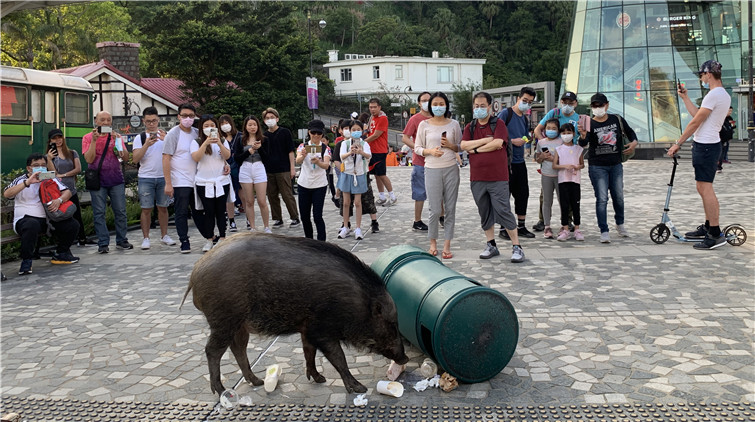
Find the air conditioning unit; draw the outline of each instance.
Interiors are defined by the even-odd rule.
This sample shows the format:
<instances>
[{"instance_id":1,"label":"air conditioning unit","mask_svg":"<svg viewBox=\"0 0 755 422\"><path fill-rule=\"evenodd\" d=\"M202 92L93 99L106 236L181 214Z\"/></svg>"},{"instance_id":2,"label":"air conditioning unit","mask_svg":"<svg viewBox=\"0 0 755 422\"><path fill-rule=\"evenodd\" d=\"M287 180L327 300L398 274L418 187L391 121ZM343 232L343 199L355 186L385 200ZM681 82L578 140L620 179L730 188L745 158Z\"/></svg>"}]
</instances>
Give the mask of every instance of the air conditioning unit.
<instances>
[{"instance_id":1,"label":"air conditioning unit","mask_svg":"<svg viewBox=\"0 0 755 422\"><path fill-rule=\"evenodd\" d=\"M345 59L348 60L354 59L357 57L353 57L357 55L353 54L345 54Z\"/></svg>"},{"instance_id":2,"label":"air conditioning unit","mask_svg":"<svg viewBox=\"0 0 755 422\"><path fill-rule=\"evenodd\" d=\"M367 57L363 54L362 54L358 55L359 60L360 59L363 59Z\"/></svg>"},{"instance_id":3,"label":"air conditioning unit","mask_svg":"<svg viewBox=\"0 0 755 422\"><path fill-rule=\"evenodd\" d=\"M366 58L373 58L373 55L366 55Z\"/></svg>"}]
</instances>

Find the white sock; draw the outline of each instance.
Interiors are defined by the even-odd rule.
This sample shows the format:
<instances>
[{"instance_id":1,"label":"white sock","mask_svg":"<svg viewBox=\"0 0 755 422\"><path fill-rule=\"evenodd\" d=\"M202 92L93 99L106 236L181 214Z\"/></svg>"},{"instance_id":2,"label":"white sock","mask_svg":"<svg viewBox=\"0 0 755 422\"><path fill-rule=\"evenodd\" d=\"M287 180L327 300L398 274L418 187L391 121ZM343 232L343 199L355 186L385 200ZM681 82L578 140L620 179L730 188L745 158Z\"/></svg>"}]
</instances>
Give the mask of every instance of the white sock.
<instances>
[{"instance_id":1,"label":"white sock","mask_svg":"<svg viewBox=\"0 0 755 422\"><path fill-rule=\"evenodd\" d=\"M385 193L383 192L379 192L379 199L381 200L385 200Z\"/></svg>"},{"instance_id":2,"label":"white sock","mask_svg":"<svg viewBox=\"0 0 755 422\"><path fill-rule=\"evenodd\" d=\"M391 199L395 199L395 195L393 191L391 191L390 190L389 195Z\"/></svg>"}]
</instances>

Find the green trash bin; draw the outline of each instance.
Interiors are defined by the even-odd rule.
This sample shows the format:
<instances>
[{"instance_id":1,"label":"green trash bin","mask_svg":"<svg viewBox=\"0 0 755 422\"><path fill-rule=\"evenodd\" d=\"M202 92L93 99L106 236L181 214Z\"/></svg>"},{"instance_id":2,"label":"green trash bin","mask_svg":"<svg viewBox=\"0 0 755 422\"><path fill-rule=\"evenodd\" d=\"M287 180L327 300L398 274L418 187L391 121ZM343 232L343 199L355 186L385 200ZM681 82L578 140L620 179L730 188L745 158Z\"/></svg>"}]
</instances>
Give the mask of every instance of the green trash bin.
<instances>
[{"instance_id":1,"label":"green trash bin","mask_svg":"<svg viewBox=\"0 0 755 422\"><path fill-rule=\"evenodd\" d=\"M401 245L392 248L380 255L371 267L382 279L397 308L400 332L415 346L431 357L446 371L463 382L472 383L488 380L498 374L509 362L516 348L519 331L518 322L514 308L502 293L486 287L444 266L437 258L414 246Z\"/></svg>"}]
</instances>

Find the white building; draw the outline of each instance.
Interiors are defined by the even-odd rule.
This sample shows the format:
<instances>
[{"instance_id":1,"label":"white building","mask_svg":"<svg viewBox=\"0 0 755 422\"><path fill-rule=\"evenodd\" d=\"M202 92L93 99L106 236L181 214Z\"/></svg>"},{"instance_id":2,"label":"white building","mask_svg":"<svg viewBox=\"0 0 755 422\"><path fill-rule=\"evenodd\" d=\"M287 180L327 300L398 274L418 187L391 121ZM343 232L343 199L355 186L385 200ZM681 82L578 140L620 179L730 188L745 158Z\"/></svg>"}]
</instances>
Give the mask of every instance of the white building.
<instances>
[{"instance_id":1,"label":"white building","mask_svg":"<svg viewBox=\"0 0 755 422\"><path fill-rule=\"evenodd\" d=\"M337 96L367 95L371 93L384 92L396 94L441 91L450 93L455 85L475 84L482 87L483 69L486 59L475 59L438 57L438 52L433 52L432 57L411 57L389 56L374 57L370 55L352 54L345 54L343 60L339 60L338 50L329 50L329 63L324 65L335 84L335 92Z\"/></svg>"}]
</instances>

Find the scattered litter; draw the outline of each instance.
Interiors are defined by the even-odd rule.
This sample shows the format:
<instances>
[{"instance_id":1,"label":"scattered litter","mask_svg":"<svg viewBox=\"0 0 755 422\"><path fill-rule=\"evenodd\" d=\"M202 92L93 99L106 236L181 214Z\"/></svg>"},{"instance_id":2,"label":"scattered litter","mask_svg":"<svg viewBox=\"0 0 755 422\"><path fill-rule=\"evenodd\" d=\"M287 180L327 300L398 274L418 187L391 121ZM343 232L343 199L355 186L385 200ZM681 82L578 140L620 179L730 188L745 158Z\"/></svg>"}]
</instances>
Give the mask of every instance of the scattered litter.
<instances>
[{"instance_id":1,"label":"scattered litter","mask_svg":"<svg viewBox=\"0 0 755 422\"><path fill-rule=\"evenodd\" d=\"M239 400L239 405L242 406L253 406L253 402L251 397L249 396L241 396Z\"/></svg>"},{"instance_id":2,"label":"scattered litter","mask_svg":"<svg viewBox=\"0 0 755 422\"><path fill-rule=\"evenodd\" d=\"M419 369L420 373L426 378L431 378L437 375L437 369L438 371L437 365L431 358L425 358Z\"/></svg>"},{"instance_id":3,"label":"scattered litter","mask_svg":"<svg viewBox=\"0 0 755 422\"><path fill-rule=\"evenodd\" d=\"M419 392L423 391L429 387L435 388L439 388L439 381L441 377L439 375L435 375L433 378L429 378L419 381L414 385L414 389Z\"/></svg>"},{"instance_id":4,"label":"scattered litter","mask_svg":"<svg viewBox=\"0 0 755 422\"><path fill-rule=\"evenodd\" d=\"M441 376L439 375L435 375L434 377L428 380L428 386L435 388L438 388L439 386L439 382L441 378Z\"/></svg>"},{"instance_id":5,"label":"scattered litter","mask_svg":"<svg viewBox=\"0 0 755 422\"><path fill-rule=\"evenodd\" d=\"M233 389L227 389L220 395L220 404L226 409L233 409L239 402L238 393Z\"/></svg>"},{"instance_id":6,"label":"scattered litter","mask_svg":"<svg viewBox=\"0 0 755 422\"><path fill-rule=\"evenodd\" d=\"M395 381L405 369L407 365L400 365L396 363L396 362L392 360L388 368L386 373L386 377L391 381Z\"/></svg>"},{"instance_id":7,"label":"scattered litter","mask_svg":"<svg viewBox=\"0 0 755 422\"><path fill-rule=\"evenodd\" d=\"M401 383L393 381L379 381L376 388L379 393L392 396L397 398L402 396L404 391L404 387Z\"/></svg>"},{"instance_id":8,"label":"scattered litter","mask_svg":"<svg viewBox=\"0 0 755 422\"><path fill-rule=\"evenodd\" d=\"M366 394L359 394L354 398L353 403L356 406L365 406L368 404L368 400L366 398Z\"/></svg>"},{"instance_id":9,"label":"scattered litter","mask_svg":"<svg viewBox=\"0 0 755 422\"><path fill-rule=\"evenodd\" d=\"M443 373L440 379L439 384L440 388L445 392L450 392L458 387L458 382L456 378L447 373Z\"/></svg>"}]
</instances>

